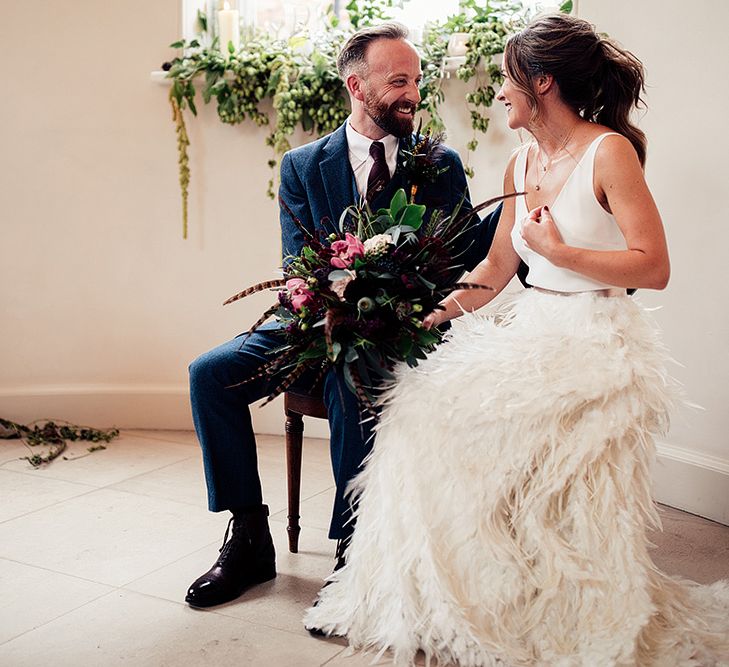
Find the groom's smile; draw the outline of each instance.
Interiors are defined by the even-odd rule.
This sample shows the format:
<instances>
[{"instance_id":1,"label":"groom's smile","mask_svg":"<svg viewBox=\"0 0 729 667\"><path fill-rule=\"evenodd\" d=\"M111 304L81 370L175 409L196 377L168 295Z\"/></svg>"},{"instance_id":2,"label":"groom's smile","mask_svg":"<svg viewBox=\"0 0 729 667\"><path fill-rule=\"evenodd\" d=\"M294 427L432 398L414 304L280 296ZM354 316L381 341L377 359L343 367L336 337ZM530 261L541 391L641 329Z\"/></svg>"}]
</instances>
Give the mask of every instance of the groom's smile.
<instances>
[{"instance_id":1,"label":"groom's smile","mask_svg":"<svg viewBox=\"0 0 729 667\"><path fill-rule=\"evenodd\" d=\"M370 44L366 53L366 66L358 75L362 115L354 121L366 126L355 128L363 134L373 139L380 139L388 133L401 138L410 135L414 128L414 118L420 99L419 87L422 77L419 55L413 46L405 40L381 39Z\"/></svg>"}]
</instances>

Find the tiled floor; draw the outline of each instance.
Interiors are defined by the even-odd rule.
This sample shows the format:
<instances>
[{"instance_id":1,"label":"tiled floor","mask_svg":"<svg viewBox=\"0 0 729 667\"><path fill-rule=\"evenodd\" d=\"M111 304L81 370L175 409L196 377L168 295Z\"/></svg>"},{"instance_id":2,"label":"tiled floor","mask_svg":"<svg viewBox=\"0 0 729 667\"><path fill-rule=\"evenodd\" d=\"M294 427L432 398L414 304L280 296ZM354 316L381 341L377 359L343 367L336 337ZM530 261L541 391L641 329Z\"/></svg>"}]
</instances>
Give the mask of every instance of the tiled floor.
<instances>
[{"instance_id":1,"label":"tiled floor","mask_svg":"<svg viewBox=\"0 0 729 667\"><path fill-rule=\"evenodd\" d=\"M260 436L260 465L277 548L278 577L229 604L207 611L195 611L182 602L187 585L213 562L228 518L207 513L199 451L193 433L126 431L104 451L84 455L84 445L73 446L67 456L76 460L59 460L39 471L18 459L28 452L17 441L0 442L0 665L74 667L117 665L145 666L250 665L258 667L365 666L372 657L349 656L342 640L315 640L301 628L301 612L311 602L333 563L333 544L325 536L333 489L326 442L312 439L305 442L300 553L288 553L285 528L286 489L282 437ZM667 508L663 513L664 533L654 536L657 563L666 571L704 581L729 576L729 529Z\"/></svg>"}]
</instances>

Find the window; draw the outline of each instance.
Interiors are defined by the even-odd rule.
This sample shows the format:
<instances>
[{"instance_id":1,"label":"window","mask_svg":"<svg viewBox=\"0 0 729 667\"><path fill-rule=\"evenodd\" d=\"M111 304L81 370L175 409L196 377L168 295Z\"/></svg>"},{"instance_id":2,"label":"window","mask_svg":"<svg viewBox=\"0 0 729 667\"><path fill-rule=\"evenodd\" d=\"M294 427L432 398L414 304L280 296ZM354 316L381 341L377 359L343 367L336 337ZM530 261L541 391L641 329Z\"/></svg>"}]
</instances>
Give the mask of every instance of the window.
<instances>
[{"instance_id":1,"label":"window","mask_svg":"<svg viewBox=\"0 0 729 667\"><path fill-rule=\"evenodd\" d=\"M216 16L219 9L227 8L238 11L242 27L259 27L282 38L288 38L291 34L304 30L315 31L330 7L341 8L346 4L345 0L274 0L182 0L182 18L183 38L190 40L198 33L197 13L202 10L210 19L209 27L213 35L217 33ZM410 28L415 42L422 33L425 21L442 20L458 10L458 0L406 0L400 8L393 8L393 17ZM561 4L558 0L522 0L523 5L533 11L555 9Z\"/></svg>"}]
</instances>

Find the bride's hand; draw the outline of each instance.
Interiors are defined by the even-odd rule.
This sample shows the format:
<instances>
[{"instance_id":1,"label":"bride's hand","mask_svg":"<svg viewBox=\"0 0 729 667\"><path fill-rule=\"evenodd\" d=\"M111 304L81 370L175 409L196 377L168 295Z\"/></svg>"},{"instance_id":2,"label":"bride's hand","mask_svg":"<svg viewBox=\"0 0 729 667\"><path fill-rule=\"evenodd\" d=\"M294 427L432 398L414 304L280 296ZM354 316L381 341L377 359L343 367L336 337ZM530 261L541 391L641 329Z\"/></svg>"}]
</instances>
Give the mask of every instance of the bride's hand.
<instances>
[{"instance_id":1,"label":"bride's hand","mask_svg":"<svg viewBox=\"0 0 729 667\"><path fill-rule=\"evenodd\" d=\"M440 316L443 311L439 310L435 310L430 313L424 318L423 323L423 327L427 330L439 325L441 322Z\"/></svg>"},{"instance_id":2,"label":"bride's hand","mask_svg":"<svg viewBox=\"0 0 729 667\"><path fill-rule=\"evenodd\" d=\"M528 248L548 259L554 256L558 250L564 243L560 233L556 226L549 210L546 206L534 208L530 213L528 217L524 222L521 229L521 235Z\"/></svg>"}]
</instances>

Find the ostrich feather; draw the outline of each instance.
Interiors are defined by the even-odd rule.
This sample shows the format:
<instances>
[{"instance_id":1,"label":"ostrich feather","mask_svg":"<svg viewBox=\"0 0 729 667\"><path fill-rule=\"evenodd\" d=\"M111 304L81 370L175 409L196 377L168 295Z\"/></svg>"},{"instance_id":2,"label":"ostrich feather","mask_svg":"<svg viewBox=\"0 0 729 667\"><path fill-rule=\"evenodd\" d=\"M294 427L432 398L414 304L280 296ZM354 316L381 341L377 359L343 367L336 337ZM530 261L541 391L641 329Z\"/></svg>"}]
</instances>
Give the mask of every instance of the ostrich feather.
<instances>
[{"instance_id":1,"label":"ostrich feather","mask_svg":"<svg viewBox=\"0 0 729 667\"><path fill-rule=\"evenodd\" d=\"M587 293L565 296L529 290L487 315L468 312L447 336L449 340L415 368L398 365L395 380L380 401L381 414L374 446L361 473L350 484L350 496L356 503L356 526L344 567L333 574L304 623L347 638L353 648L389 656L398 665L413 665L418 649L433 663L475 667L577 666L604 667L717 667L729 665L729 582L702 586L663 575L651 561L645 530L660 523L650 493L650 469L655 456L654 438L667 431L670 411L681 396L667 369L670 360L649 314L629 297L602 297Z\"/></svg>"}]
</instances>

